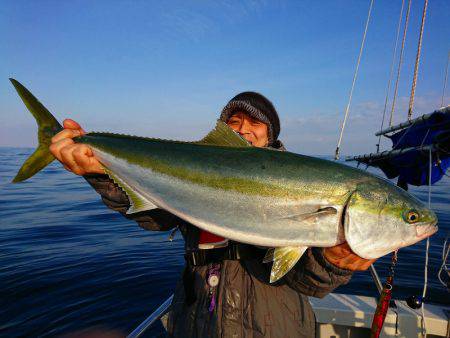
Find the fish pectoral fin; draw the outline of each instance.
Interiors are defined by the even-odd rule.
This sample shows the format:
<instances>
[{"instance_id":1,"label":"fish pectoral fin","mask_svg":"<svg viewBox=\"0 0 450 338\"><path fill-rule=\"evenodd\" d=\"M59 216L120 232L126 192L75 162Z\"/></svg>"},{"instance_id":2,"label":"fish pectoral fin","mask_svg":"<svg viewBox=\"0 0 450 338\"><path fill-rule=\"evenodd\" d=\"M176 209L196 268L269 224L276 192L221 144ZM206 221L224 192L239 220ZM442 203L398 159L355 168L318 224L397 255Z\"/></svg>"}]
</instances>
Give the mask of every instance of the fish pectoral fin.
<instances>
[{"instance_id":1,"label":"fish pectoral fin","mask_svg":"<svg viewBox=\"0 0 450 338\"><path fill-rule=\"evenodd\" d=\"M334 207L326 206L328 207L323 207L318 209L317 211L299 214L284 217L282 218L289 219L296 221L301 222L312 217L328 215L332 215L337 214L337 209Z\"/></svg>"},{"instance_id":2,"label":"fish pectoral fin","mask_svg":"<svg viewBox=\"0 0 450 338\"><path fill-rule=\"evenodd\" d=\"M251 145L248 141L243 138L227 125L227 124L220 120L218 120L214 129L207 134L202 140L195 142L195 143L199 144L214 145L234 147L251 147Z\"/></svg>"},{"instance_id":3,"label":"fish pectoral fin","mask_svg":"<svg viewBox=\"0 0 450 338\"><path fill-rule=\"evenodd\" d=\"M270 283L276 282L292 269L301 257L308 247L304 246L294 247L290 246L288 247L283 247L275 248L272 255L273 263L270 275ZM263 259L269 258L266 253L266 257Z\"/></svg>"},{"instance_id":4,"label":"fish pectoral fin","mask_svg":"<svg viewBox=\"0 0 450 338\"><path fill-rule=\"evenodd\" d=\"M275 248L269 248L266 253L264 258L263 259L263 263L269 263L273 261L274 260L274 256Z\"/></svg>"},{"instance_id":5,"label":"fish pectoral fin","mask_svg":"<svg viewBox=\"0 0 450 338\"><path fill-rule=\"evenodd\" d=\"M131 214L158 208L157 206L147 199L134 189L118 176L109 170L105 168L105 173L126 193L129 198L130 202L130 207L127 211L127 214Z\"/></svg>"}]
</instances>

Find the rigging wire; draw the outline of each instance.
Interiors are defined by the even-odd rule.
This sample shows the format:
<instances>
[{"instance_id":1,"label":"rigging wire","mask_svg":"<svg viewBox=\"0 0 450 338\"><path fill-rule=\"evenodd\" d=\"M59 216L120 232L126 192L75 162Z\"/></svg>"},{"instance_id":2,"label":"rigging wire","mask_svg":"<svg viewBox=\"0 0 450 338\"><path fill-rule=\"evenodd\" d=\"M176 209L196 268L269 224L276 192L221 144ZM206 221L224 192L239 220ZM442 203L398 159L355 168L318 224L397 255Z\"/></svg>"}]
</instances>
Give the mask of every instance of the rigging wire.
<instances>
[{"instance_id":1,"label":"rigging wire","mask_svg":"<svg viewBox=\"0 0 450 338\"><path fill-rule=\"evenodd\" d=\"M424 7L423 9L421 25L419 39L417 51L415 64L413 80L409 104L408 115L408 120L411 120L412 115L412 111L414 103L415 93L417 82L418 69L419 65L421 51L422 45L423 33L425 21L428 2L428 0L424 0Z\"/></svg>"},{"instance_id":2,"label":"rigging wire","mask_svg":"<svg viewBox=\"0 0 450 338\"><path fill-rule=\"evenodd\" d=\"M401 50L400 54L398 67L397 70L397 75L394 92L394 93L390 115L390 117L389 126L392 127L393 116L395 108L395 106L398 90L398 85L400 76L402 61L403 63L403 54L404 50L407 31L409 19L411 4L411 0L408 1L408 6L405 19L405 24L403 34Z\"/></svg>"},{"instance_id":3,"label":"rigging wire","mask_svg":"<svg viewBox=\"0 0 450 338\"><path fill-rule=\"evenodd\" d=\"M358 73L360 63L364 47L366 37L372 9L374 0L371 0L366 21L365 28L357 62L356 67L354 74L351 88L348 102L345 113L343 122L342 122L340 134L335 153L335 160L339 159L340 147L344 130L350 107L354 88Z\"/></svg>"},{"instance_id":4,"label":"rigging wire","mask_svg":"<svg viewBox=\"0 0 450 338\"><path fill-rule=\"evenodd\" d=\"M446 68L444 80L442 96L441 103L441 107L445 106L444 105L444 99L445 95L446 87L448 76L448 70L450 58L450 53L449 51L448 55Z\"/></svg>"},{"instance_id":5,"label":"rigging wire","mask_svg":"<svg viewBox=\"0 0 450 338\"><path fill-rule=\"evenodd\" d=\"M382 120L380 130L381 131L383 130L385 118L387 107L389 96L392 79L395 61L395 59L397 51L400 32L403 13L404 5L405 0L402 0L401 8L398 23L395 43L393 55L390 69L390 73L387 87L385 100ZM377 152L378 154L380 148L381 138L382 135L380 134L378 139L377 148Z\"/></svg>"}]
</instances>

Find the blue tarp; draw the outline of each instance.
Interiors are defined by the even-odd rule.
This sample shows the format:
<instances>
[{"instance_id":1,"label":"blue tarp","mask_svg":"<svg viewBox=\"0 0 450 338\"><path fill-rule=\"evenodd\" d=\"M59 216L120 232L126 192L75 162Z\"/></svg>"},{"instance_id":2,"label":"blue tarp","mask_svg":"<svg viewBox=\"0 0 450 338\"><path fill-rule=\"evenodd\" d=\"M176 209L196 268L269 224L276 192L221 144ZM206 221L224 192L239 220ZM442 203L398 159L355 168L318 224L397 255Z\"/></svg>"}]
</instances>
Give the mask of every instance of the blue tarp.
<instances>
[{"instance_id":1,"label":"blue tarp","mask_svg":"<svg viewBox=\"0 0 450 338\"><path fill-rule=\"evenodd\" d=\"M418 186L428 184L429 162L429 152L420 149L421 146L433 145L431 182L432 184L440 180L450 166L450 110L447 106L447 109L439 110L431 114L428 118L417 123L392 135L388 136L392 141L394 150L416 147L419 149L406 152L395 156L377 160L365 162L371 165L379 167L385 174L389 178L399 177L399 182L406 183Z\"/></svg>"}]
</instances>

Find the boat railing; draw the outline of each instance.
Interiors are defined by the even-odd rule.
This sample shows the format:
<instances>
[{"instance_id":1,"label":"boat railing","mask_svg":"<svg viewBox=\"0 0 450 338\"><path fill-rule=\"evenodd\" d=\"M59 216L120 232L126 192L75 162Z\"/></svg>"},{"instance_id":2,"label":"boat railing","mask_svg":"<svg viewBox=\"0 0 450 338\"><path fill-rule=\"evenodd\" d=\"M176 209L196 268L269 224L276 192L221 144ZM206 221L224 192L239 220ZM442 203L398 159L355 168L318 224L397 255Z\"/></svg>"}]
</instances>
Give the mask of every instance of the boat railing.
<instances>
[{"instance_id":1,"label":"boat railing","mask_svg":"<svg viewBox=\"0 0 450 338\"><path fill-rule=\"evenodd\" d=\"M135 338L139 337L152 325L163 317L169 310L173 299L173 295L172 295L163 303L150 315L135 329L126 337L129 338Z\"/></svg>"}]
</instances>

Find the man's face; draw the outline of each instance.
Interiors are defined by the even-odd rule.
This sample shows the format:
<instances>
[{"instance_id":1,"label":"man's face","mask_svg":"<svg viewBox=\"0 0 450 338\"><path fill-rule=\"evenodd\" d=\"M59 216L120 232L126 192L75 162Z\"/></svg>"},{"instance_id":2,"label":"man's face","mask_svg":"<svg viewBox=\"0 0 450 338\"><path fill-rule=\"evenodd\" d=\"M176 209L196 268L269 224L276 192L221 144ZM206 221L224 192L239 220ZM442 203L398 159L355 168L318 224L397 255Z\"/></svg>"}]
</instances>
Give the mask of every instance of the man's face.
<instances>
[{"instance_id":1,"label":"man's face","mask_svg":"<svg viewBox=\"0 0 450 338\"><path fill-rule=\"evenodd\" d=\"M230 126L233 130L237 132L250 143L254 146L259 147L266 147L268 144L268 126L263 122L259 120L253 118L243 112L237 112L231 116L227 122L228 126Z\"/></svg>"}]
</instances>

